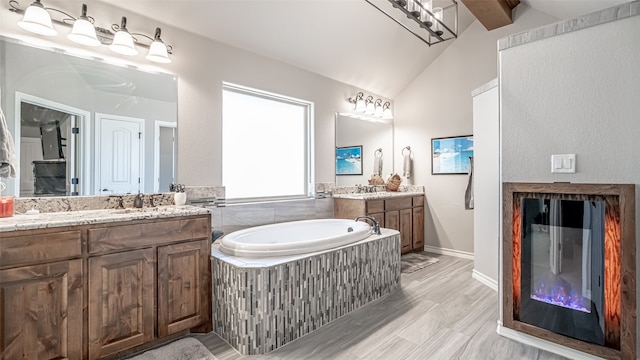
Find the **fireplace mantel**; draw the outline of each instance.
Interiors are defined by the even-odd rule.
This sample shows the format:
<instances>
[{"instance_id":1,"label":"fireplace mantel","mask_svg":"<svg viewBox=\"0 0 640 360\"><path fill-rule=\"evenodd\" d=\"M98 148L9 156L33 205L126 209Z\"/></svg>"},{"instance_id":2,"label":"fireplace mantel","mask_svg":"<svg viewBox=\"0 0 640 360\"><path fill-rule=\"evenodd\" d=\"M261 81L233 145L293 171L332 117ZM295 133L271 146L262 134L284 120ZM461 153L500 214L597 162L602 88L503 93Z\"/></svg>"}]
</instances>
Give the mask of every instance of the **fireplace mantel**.
<instances>
[{"instance_id":1,"label":"fireplace mantel","mask_svg":"<svg viewBox=\"0 0 640 360\"><path fill-rule=\"evenodd\" d=\"M502 325L509 329L586 353L607 359L636 359L636 313L635 184L513 183L503 183L503 223L502 260L503 288ZM536 277L567 283L564 287L558 284L561 294L570 289L578 294L571 297L559 296L557 289L550 300L541 299L531 287L549 289L549 284L534 284L534 273L543 266L549 266L548 275ZM581 266L573 265L579 271L560 270L562 259L570 256L570 247L575 247L576 259L566 261L570 267L573 261ZM599 336L588 336L589 331L573 331L572 326L592 321L591 328L603 331ZM599 224L599 231L586 228L591 208L600 209L594 217ZM545 208L536 219L532 215L531 204ZM576 299L583 301L588 306L572 306ZM556 248L565 249L565 254L553 255ZM537 322L537 313L551 320ZM578 277L572 285L564 279ZM549 213L559 220L549 222ZM559 314L550 316L546 308ZM568 225L571 221L578 222L580 226ZM531 254L538 254L535 264ZM572 211L571 206L577 206L577 211ZM571 233L578 233L571 240ZM600 298L599 306L594 300Z\"/></svg>"}]
</instances>

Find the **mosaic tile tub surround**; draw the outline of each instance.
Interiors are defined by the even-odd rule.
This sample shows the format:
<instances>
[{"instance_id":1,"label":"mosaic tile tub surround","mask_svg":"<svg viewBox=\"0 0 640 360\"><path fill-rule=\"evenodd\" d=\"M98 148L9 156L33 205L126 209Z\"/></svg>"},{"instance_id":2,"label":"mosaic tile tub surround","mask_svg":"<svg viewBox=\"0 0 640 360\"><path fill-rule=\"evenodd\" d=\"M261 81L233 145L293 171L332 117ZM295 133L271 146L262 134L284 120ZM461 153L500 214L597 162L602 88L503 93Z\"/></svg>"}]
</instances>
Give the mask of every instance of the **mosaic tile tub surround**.
<instances>
[{"instance_id":1,"label":"mosaic tile tub surround","mask_svg":"<svg viewBox=\"0 0 640 360\"><path fill-rule=\"evenodd\" d=\"M309 333L366 304L400 288L400 237L397 231L385 229L388 233L381 235L374 235L357 243L320 253L314 253L276 264L268 260L254 260L245 264L223 257L212 256L214 331L243 355L265 354Z\"/></svg>"}]
</instances>

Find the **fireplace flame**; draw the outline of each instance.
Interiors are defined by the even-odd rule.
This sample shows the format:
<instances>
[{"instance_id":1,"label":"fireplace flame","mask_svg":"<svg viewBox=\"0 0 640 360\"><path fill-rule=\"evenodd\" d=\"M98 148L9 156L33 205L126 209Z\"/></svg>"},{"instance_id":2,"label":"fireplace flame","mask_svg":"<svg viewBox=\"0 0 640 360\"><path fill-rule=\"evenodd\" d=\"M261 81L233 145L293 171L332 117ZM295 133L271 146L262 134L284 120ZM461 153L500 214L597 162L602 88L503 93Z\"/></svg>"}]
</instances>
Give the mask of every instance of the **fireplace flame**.
<instances>
[{"instance_id":1,"label":"fireplace flame","mask_svg":"<svg viewBox=\"0 0 640 360\"><path fill-rule=\"evenodd\" d=\"M542 280L530 296L531 299L570 309L576 310L588 313L591 313L590 304L590 300L584 297L575 291L568 290L561 284L554 284L547 286Z\"/></svg>"}]
</instances>

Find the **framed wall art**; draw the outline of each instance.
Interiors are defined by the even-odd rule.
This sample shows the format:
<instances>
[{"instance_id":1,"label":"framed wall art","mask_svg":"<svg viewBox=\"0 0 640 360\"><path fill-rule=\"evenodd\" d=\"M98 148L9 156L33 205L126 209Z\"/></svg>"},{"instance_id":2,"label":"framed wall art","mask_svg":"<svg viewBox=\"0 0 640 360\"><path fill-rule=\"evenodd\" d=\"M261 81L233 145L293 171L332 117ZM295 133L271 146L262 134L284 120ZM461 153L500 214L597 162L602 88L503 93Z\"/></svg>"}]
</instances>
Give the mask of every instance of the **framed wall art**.
<instances>
[{"instance_id":1,"label":"framed wall art","mask_svg":"<svg viewBox=\"0 0 640 360\"><path fill-rule=\"evenodd\" d=\"M432 175L458 174L468 174L470 169L470 158L474 156L474 144L472 135L460 136L440 138L435 138L431 139L432 158Z\"/></svg>"},{"instance_id":2,"label":"framed wall art","mask_svg":"<svg viewBox=\"0 0 640 360\"><path fill-rule=\"evenodd\" d=\"M335 155L336 167L336 175L363 175L362 166L362 147L360 144L359 146L337 147Z\"/></svg>"}]
</instances>

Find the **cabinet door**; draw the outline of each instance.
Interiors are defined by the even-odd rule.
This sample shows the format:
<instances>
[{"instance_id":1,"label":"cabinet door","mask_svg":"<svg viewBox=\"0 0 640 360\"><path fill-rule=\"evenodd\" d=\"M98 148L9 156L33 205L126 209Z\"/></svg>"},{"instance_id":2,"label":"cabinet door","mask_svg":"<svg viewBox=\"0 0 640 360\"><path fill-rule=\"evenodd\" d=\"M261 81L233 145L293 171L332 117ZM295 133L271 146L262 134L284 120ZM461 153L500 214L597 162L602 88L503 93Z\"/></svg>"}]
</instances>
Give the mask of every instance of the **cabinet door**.
<instances>
[{"instance_id":1,"label":"cabinet door","mask_svg":"<svg viewBox=\"0 0 640 360\"><path fill-rule=\"evenodd\" d=\"M63 358L78 359L82 358L83 295L82 280L82 259L40 265L28 266L0 271L0 308L1 328L0 359L59 359Z\"/></svg>"},{"instance_id":2,"label":"cabinet door","mask_svg":"<svg viewBox=\"0 0 640 360\"><path fill-rule=\"evenodd\" d=\"M411 250L412 237L411 239L411 209L409 209L409 217L410 218L406 219L407 214L406 213L407 209L403 210L393 211L388 211L384 213L385 226L384 227L400 231L401 243L401 253L405 253Z\"/></svg>"},{"instance_id":3,"label":"cabinet door","mask_svg":"<svg viewBox=\"0 0 640 360\"><path fill-rule=\"evenodd\" d=\"M401 229L400 228L400 222L399 218L400 214L399 211L387 211L386 213L385 211L384 222L384 227L387 228L397 230Z\"/></svg>"},{"instance_id":4,"label":"cabinet door","mask_svg":"<svg viewBox=\"0 0 640 360\"><path fill-rule=\"evenodd\" d=\"M413 251L424 251L424 207L414 207L413 210L413 248L412 246Z\"/></svg>"},{"instance_id":5,"label":"cabinet door","mask_svg":"<svg viewBox=\"0 0 640 360\"><path fill-rule=\"evenodd\" d=\"M210 320L211 288L208 278L210 274L209 251L209 239L196 241L163 246L158 248L158 335L161 337L194 327Z\"/></svg>"},{"instance_id":6,"label":"cabinet door","mask_svg":"<svg viewBox=\"0 0 640 360\"><path fill-rule=\"evenodd\" d=\"M407 209L399 210L399 228L401 239L402 249L402 253L410 252L412 249L413 236L412 219L412 208Z\"/></svg>"},{"instance_id":7,"label":"cabinet door","mask_svg":"<svg viewBox=\"0 0 640 360\"><path fill-rule=\"evenodd\" d=\"M154 338L154 312L155 308L154 273L154 250L150 248L88 258L89 280L88 328L89 344L89 358L94 359L109 355L144 343Z\"/></svg>"}]
</instances>

